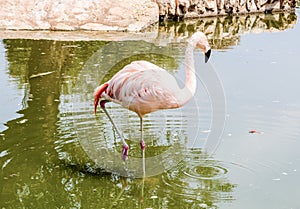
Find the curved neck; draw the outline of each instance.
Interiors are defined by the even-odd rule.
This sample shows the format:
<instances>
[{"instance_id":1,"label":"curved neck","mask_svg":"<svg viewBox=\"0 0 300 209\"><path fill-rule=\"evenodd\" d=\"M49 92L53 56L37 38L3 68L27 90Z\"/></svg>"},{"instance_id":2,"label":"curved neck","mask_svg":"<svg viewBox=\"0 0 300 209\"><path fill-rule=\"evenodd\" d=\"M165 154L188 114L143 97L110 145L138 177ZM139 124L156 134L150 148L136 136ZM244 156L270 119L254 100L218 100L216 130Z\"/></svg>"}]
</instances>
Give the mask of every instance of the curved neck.
<instances>
[{"instance_id":1,"label":"curved neck","mask_svg":"<svg viewBox=\"0 0 300 209\"><path fill-rule=\"evenodd\" d=\"M185 66L186 76L185 87L182 89L180 91L178 101L179 99L180 106L184 105L186 103L194 96L196 89L196 79L194 61L194 56L193 51L194 53L194 47L189 43L187 46L185 54Z\"/></svg>"}]
</instances>

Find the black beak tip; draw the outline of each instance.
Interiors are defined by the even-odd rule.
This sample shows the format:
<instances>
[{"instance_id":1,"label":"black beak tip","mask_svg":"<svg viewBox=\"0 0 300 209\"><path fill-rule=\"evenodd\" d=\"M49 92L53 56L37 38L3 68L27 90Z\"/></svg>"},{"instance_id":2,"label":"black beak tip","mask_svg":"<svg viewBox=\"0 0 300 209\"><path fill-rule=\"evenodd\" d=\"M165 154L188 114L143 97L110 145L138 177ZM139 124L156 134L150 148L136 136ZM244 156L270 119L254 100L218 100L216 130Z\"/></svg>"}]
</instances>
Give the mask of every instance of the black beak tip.
<instances>
[{"instance_id":1,"label":"black beak tip","mask_svg":"<svg viewBox=\"0 0 300 209\"><path fill-rule=\"evenodd\" d=\"M205 54L205 63L207 63L210 57L211 53L211 49L209 49Z\"/></svg>"}]
</instances>

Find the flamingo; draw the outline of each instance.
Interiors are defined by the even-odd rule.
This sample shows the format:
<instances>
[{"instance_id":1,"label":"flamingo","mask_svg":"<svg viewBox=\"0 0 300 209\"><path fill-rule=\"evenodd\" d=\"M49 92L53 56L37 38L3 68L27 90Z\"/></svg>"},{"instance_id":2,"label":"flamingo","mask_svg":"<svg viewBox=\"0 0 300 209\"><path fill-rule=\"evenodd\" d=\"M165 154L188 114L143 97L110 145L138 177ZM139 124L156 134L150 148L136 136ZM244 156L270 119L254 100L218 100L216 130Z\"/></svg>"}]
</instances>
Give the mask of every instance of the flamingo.
<instances>
[{"instance_id":1,"label":"flamingo","mask_svg":"<svg viewBox=\"0 0 300 209\"><path fill-rule=\"evenodd\" d=\"M127 65L117 73L108 81L96 88L94 92L94 113L96 114L98 103L109 119L121 139L123 145L122 150L122 159L127 160L129 147L120 131L110 116L105 107L106 102L114 102L134 112L136 112L140 119L140 145L144 160L144 152L146 145L143 139L143 118L145 115L154 111L165 109L179 108L185 104L194 96L196 89L196 78L194 64L194 57L193 53L194 49L199 48L205 53L205 64L208 60L211 53L211 49L206 36L201 32L196 32L191 37L188 42L185 54L186 78L184 89L179 87L174 77L165 70L147 61L135 61Z\"/></svg>"}]
</instances>

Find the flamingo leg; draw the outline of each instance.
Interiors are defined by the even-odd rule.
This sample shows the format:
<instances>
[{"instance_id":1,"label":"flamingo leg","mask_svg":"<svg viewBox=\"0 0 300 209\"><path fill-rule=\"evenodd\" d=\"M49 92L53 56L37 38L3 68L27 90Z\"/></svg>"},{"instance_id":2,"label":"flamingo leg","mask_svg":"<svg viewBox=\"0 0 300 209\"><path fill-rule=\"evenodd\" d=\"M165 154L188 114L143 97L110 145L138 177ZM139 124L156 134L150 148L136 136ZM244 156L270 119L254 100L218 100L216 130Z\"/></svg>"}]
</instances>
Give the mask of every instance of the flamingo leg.
<instances>
[{"instance_id":1,"label":"flamingo leg","mask_svg":"<svg viewBox=\"0 0 300 209\"><path fill-rule=\"evenodd\" d=\"M140 117L140 134L141 132L140 139L140 145L142 152L142 160L143 174L143 178L145 175L145 149L146 145L143 139L143 119L144 118Z\"/></svg>"},{"instance_id":2,"label":"flamingo leg","mask_svg":"<svg viewBox=\"0 0 300 209\"><path fill-rule=\"evenodd\" d=\"M122 150L122 159L125 160L128 158L128 153L129 147L125 140L125 139L116 125L107 111L105 107L105 105L106 101L102 101L101 100L100 105L102 109L109 119L117 133L121 139L123 145Z\"/></svg>"}]
</instances>

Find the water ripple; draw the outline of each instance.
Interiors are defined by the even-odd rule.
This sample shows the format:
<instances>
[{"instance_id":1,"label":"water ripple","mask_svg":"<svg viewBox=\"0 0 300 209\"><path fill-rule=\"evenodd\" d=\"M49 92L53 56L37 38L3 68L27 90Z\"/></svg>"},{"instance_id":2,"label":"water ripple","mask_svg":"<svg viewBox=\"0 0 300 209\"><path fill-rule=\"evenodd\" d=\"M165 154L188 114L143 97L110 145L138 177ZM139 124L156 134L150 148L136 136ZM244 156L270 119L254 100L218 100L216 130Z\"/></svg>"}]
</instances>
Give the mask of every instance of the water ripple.
<instances>
[{"instance_id":1,"label":"water ripple","mask_svg":"<svg viewBox=\"0 0 300 209\"><path fill-rule=\"evenodd\" d=\"M205 162L208 164L202 165L198 165L196 164L192 166L194 167L189 167L185 172L184 170L184 174L192 178L198 179L202 179L211 180L223 177L228 171L227 169L221 166L212 164L208 161Z\"/></svg>"},{"instance_id":2,"label":"water ripple","mask_svg":"<svg viewBox=\"0 0 300 209\"><path fill-rule=\"evenodd\" d=\"M162 175L161 179L166 188L168 193L176 194L185 201L188 202L193 201L193 207L198 206L195 208L202 208L203 204L207 206L204 208L216 208L216 204L221 200L232 200L232 194L233 190L236 185L230 182L227 176L230 170L226 167L230 167L226 163L222 162L212 159L208 159L206 155L202 153L200 149L189 149L185 160L180 163L177 167L167 172Z\"/></svg>"}]
</instances>

